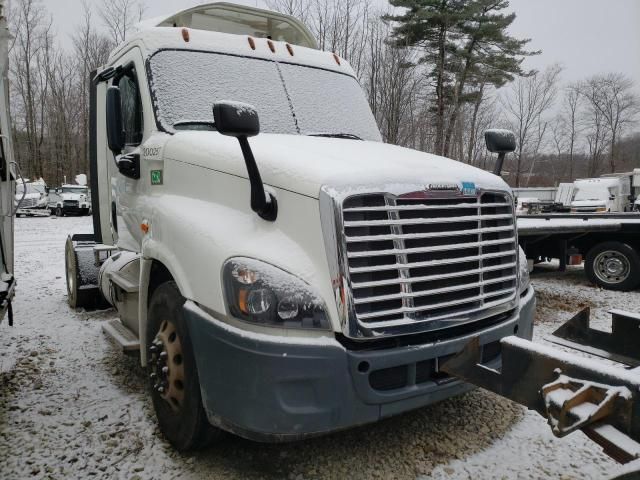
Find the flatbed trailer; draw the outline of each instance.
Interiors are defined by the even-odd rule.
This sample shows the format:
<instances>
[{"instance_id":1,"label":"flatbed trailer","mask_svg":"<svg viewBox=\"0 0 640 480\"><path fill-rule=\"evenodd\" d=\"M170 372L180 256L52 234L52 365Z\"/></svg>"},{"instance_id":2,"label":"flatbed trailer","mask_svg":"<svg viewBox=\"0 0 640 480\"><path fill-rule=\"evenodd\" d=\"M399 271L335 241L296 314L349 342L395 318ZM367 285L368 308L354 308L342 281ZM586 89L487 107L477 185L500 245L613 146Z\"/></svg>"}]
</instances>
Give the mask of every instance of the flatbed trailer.
<instances>
[{"instance_id":1,"label":"flatbed trailer","mask_svg":"<svg viewBox=\"0 0 640 480\"><path fill-rule=\"evenodd\" d=\"M640 213L612 213L610 214L562 214L520 215L517 219L519 242L529 260L536 262L554 258L560 260L560 270L565 270L568 264L580 264L584 259L585 271L590 281L603 288L615 290L629 291L640 287Z\"/></svg>"}]
</instances>

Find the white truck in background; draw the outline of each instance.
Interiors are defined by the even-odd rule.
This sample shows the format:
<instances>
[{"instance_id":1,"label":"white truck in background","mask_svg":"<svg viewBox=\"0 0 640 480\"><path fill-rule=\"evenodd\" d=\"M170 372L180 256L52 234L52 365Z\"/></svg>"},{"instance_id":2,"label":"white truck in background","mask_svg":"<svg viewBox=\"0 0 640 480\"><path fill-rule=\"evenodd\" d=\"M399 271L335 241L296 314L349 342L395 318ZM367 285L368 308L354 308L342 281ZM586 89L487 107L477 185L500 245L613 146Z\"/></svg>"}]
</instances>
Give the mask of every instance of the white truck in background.
<instances>
[{"instance_id":1,"label":"white truck in background","mask_svg":"<svg viewBox=\"0 0 640 480\"><path fill-rule=\"evenodd\" d=\"M578 179L573 183L574 189L573 198L571 202L571 213L589 213L624 212L633 210L634 200L631 195L631 182L629 177L625 175L611 176L589 179Z\"/></svg>"},{"instance_id":2,"label":"white truck in background","mask_svg":"<svg viewBox=\"0 0 640 480\"><path fill-rule=\"evenodd\" d=\"M48 207L52 215L60 217L67 215L90 215L91 211L91 199L88 187L85 185L63 184L61 187L49 192L49 198Z\"/></svg>"},{"instance_id":3,"label":"white truck in background","mask_svg":"<svg viewBox=\"0 0 640 480\"><path fill-rule=\"evenodd\" d=\"M44 180L41 178L35 181L31 181L28 179L24 179L16 184L15 202L15 206L17 210L16 216L49 216L49 190Z\"/></svg>"},{"instance_id":4,"label":"white truck in background","mask_svg":"<svg viewBox=\"0 0 640 480\"><path fill-rule=\"evenodd\" d=\"M11 37L9 33L5 14L7 6L5 0L0 0L0 214L0 324L7 315L9 325L13 325L13 315L11 303L15 293L16 280L14 274L14 229L16 178L16 168L11 131L11 125L8 76L9 68L8 48Z\"/></svg>"},{"instance_id":5,"label":"white truck in background","mask_svg":"<svg viewBox=\"0 0 640 480\"><path fill-rule=\"evenodd\" d=\"M636 211L640 210L640 202L638 198L640 194L640 167L632 172L605 174L598 178L577 179L571 183L561 183L556 187L530 187L514 188L519 214L560 213L615 213Z\"/></svg>"},{"instance_id":6,"label":"white truck in background","mask_svg":"<svg viewBox=\"0 0 640 480\"><path fill-rule=\"evenodd\" d=\"M70 236L65 249L68 298L71 307L89 306L106 299L120 316L104 329L124 351L139 352L142 364L148 367L151 395L161 431L178 450L199 447L223 430L263 442L294 440L372 422L464 392L471 387L442 372L439 365L473 339L480 345L484 365L495 368L500 364L500 339L511 334L531 339L535 299L525 260L518 250L513 195L501 178L456 161L383 143L364 94L349 64L336 54L319 51L309 30L293 17L240 5L217 3L195 7L152 22L113 51L106 65L93 74L90 102L90 155L94 234ZM492 151L505 152L515 148L512 133L489 136Z\"/></svg>"}]
</instances>

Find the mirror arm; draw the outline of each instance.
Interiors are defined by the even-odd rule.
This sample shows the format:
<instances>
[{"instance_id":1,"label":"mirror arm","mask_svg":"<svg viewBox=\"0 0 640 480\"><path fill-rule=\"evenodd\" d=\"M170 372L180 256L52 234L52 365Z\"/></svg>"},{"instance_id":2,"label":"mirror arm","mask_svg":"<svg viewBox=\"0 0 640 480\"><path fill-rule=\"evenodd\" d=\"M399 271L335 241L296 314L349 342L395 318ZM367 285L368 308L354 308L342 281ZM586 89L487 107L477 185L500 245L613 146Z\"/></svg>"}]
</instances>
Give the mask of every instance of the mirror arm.
<instances>
[{"instance_id":1,"label":"mirror arm","mask_svg":"<svg viewBox=\"0 0 640 480\"><path fill-rule=\"evenodd\" d=\"M255 161L247 136L237 136L245 162L249 178L251 190L251 197L250 202L252 210L265 220L274 222L277 217L277 201L271 193L268 200L262 181L259 170Z\"/></svg>"},{"instance_id":2,"label":"mirror arm","mask_svg":"<svg viewBox=\"0 0 640 480\"><path fill-rule=\"evenodd\" d=\"M497 160L494 169L493 174L501 177L501 173L503 166L504 161L506 154L505 152L499 152Z\"/></svg>"}]
</instances>

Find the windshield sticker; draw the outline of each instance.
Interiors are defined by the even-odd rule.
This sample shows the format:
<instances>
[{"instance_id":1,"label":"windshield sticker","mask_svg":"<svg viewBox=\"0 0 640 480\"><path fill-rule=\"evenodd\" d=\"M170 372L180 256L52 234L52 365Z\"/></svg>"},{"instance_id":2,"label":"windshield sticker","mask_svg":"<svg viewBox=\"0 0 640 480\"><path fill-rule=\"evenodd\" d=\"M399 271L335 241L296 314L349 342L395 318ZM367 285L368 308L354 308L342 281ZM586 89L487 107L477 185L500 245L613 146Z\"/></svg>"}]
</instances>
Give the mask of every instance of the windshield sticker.
<instances>
[{"instance_id":1,"label":"windshield sticker","mask_svg":"<svg viewBox=\"0 0 640 480\"><path fill-rule=\"evenodd\" d=\"M163 171L161 170L151 170L150 174L151 178L151 185L163 185Z\"/></svg>"}]
</instances>

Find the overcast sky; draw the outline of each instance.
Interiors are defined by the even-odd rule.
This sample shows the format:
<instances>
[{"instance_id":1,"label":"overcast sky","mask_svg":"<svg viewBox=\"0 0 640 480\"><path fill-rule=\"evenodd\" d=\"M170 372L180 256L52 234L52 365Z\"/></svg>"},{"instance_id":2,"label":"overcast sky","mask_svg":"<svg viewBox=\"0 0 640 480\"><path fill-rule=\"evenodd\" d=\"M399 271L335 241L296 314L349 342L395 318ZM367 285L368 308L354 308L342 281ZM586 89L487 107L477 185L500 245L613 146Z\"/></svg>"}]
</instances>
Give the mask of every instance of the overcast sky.
<instances>
[{"instance_id":1,"label":"overcast sky","mask_svg":"<svg viewBox=\"0 0 640 480\"><path fill-rule=\"evenodd\" d=\"M623 72L636 82L636 87L640 92L640 0L510 0L510 8L516 12L517 18L511 28L512 35L522 38L531 38L530 50L542 50L542 54L527 60L527 67L540 69L557 62L564 66L563 81L571 81L581 79L600 72ZM68 39L81 18L82 7L81 0L44 0L44 4L51 13L58 36L68 45ZM147 18L174 12L203 2L199 0L146 0L147 8L145 14ZM263 6L262 0L236 0L235 3ZM369 0L381 6L387 3L383 0ZM88 0L91 5L99 5L102 0ZM97 11L95 17L98 21Z\"/></svg>"}]
</instances>

